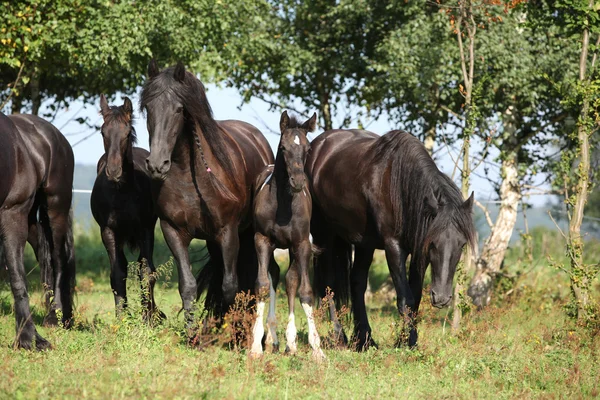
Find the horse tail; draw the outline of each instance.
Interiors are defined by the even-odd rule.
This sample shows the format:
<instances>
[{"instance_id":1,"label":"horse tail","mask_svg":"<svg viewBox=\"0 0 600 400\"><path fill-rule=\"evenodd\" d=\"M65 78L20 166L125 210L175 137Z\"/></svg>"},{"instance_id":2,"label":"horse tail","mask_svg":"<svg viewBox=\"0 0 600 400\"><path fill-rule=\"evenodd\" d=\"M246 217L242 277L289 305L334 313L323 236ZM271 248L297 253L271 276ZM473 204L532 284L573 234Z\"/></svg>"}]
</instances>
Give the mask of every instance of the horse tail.
<instances>
[{"instance_id":1,"label":"horse tail","mask_svg":"<svg viewBox=\"0 0 600 400\"><path fill-rule=\"evenodd\" d=\"M314 256L314 285L321 299L326 296L329 288L333 292L335 301L337 306L348 305L350 300L350 271L352 264L352 249L351 244L336 236L332 241L330 247L321 248L314 246L313 252Z\"/></svg>"},{"instance_id":2,"label":"horse tail","mask_svg":"<svg viewBox=\"0 0 600 400\"><path fill-rule=\"evenodd\" d=\"M61 287L63 311L63 320L66 324L70 324L71 322L73 310L73 298L75 293L76 275L76 268L75 251L73 229L73 210L71 206L69 211L63 251L60 253L64 255L63 266L63 278L61 282L62 287Z\"/></svg>"},{"instance_id":3,"label":"horse tail","mask_svg":"<svg viewBox=\"0 0 600 400\"><path fill-rule=\"evenodd\" d=\"M238 292L254 294L255 290L258 273L258 259L254 239L254 231L251 227L240 234L240 243L237 266L238 284ZM274 260L271 254L271 262L269 266L269 271L273 271L273 264ZM273 282L275 286L278 281L278 277L271 277L277 280Z\"/></svg>"},{"instance_id":4,"label":"horse tail","mask_svg":"<svg viewBox=\"0 0 600 400\"><path fill-rule=\"evenodd\" d=\"M54 276L54 272L52 264L52 234L49 219L47 205L43 202L37 202L39 206L38 210L31 210L32 213L38 212L38 217L36 222L37 238L37 243L36 256L40 269L40 275L42 287L44 294L44 302L48 312L52 299L55 285Z\"/></svg>"}]
</instances>

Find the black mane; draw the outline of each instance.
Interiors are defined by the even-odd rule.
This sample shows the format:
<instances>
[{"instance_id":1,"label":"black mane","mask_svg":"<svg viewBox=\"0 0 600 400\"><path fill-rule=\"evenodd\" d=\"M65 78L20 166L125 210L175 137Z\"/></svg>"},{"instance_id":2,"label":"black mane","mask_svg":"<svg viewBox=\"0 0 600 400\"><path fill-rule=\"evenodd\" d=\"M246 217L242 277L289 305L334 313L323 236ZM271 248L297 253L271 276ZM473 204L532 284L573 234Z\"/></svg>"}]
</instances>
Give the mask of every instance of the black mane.
<instances>
[{"instance_id":1,"label":"black mane","mask_svg":"<svg viewBox=\"0 0 600 400\"><path fill-rule=\"evenodd\" d=\"M426 267L427 259L427 250L432 237L452 224L464 235L470 245L475 243L475 231L472 219L472 211L463 207L464 199L459 189L450 178L439 170L420 141L409 133L395 129L378 138L371 149L372 156L367 162L374 163L391 163L390 190L390 199L395 220L395 229L401 240L409 246L413 262L422 267ZM432 201L438 204L437 213L428 206ZM411 236L408 232L417 233Z\"/></svg>"},{"instance_id":2,"label":"black mane","mask_svg":"<svg viewBox=\"0 0 600 400\"><path fill-rule=\"evenodd\" d=\"M192 132L197 125L209 144L214 155L221 164L224 169L230 176L234 174L234 166L227 151L227 144L222 133L213 117L212 109L207 99L204 85L191 73L186 71L182 82L177 81L174 77L176 67L172 66L163 70L159 74L145 83L141 95L140 107L142 111L150 101L159 96L164 92L169 90L177 96L182 104L186 113L186 118L190 124Z\"/></svg>"}]
</instances>

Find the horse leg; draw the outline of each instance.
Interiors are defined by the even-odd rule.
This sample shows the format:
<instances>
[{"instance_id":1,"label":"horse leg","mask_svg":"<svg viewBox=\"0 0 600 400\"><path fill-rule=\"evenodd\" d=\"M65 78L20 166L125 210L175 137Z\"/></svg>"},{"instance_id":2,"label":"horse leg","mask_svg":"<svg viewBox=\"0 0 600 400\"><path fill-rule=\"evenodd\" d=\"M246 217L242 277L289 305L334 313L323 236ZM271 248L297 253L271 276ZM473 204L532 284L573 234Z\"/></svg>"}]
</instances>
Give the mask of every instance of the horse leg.
<instances>
[{"instance_id":1,"label":"horse leg","mask_svg":"<svg viewBox=\"0 0 600 400\"><path fill-rule=\"evenodd\" d=\"M52 267L54 271L54 298L44 322L45 325L55 325L59 322L56 314L58 309L62 314L61 322L67 327L72 321L72 306L71 302L72 290L72 279L68 270L66 245L69 226L69 218L70 198L68 203L61 197L57 195L52 195L47 198L48 209L47 210L48 222L51 234L53 244L51 253Z\"/></svg>"},{"instance_id":2,"label":"horse leg","mask_svg":"<svg viewBox=\"0 0 600 400\"><path fill-rule=\"evenodd\" d=\"M23 260L24 247L26 243L28 234L27 214L31 203L27 201L27 204L12 208L3 209L0 215L0 230L3 234L2 241L3 257L9 272L11 290L13 295L16 321L16 336L14 347L18 348L31 349L34 336L36 340L36 349L42 350L51 348L51 344L38 334L32 319L27 288L26 275Z\"/></svg>"},{"instance_id":3,"label":"horse leg","mask_svg":"<svg viewBox=\"0 0 600 400\"><path fill-rule=\"evenodd\" d=\"M313 209L313 219L311 222L313 241L316 247L322 249L321 253L315 257L314 274L315 285L319 296L319 301L327 296L327 288L334 287L335 280L334 255L335 236L325 228L327 226L327 222L317 217L319 214L316 209ZM346 347L348 342L342 326L338 318L334 300L329 298L327 306L329 309L330 320L333 325L333 342L340 347Z\"/></svg>"},{"instance_id":4,"label":"horse leg","mask_svg":"<svg viewBox=\"0 0 600 400\"><path fill-rule=\"evenodd\" d=\"M277 271L272 271L276 268L270 267L269 270L269 315L267 315L267 335L265 339L265 344L271 347L271 351L275 353L279 351L279 338L277 338L277 317L275 314L275 307L277 304L277 293L276 291L278 278L272 278L275 276L275 272L279 275L279 266L276 267Z\"/></svg>"},{"instance_id":5,"label":"horse leg","mask_svg":"<svg viewBox=\"0 0 600 400\"><path fill-rule=\"evenodd\" d=\"M385 241L385 249L388 266L395 288L397 295L397 307L400 314L405 322L405 329L408 329L408 338L401 338L401 342L407 340L410 347L416 346L417 338L417 331L415 325L415 301L407 280L406 261L408 253L401 248L397 239L392 238Z\"/></svg>"},{"instance_id":6,"label":"horse leg","mask_svg":"<svg viewBox=\"0 0 600 400\"><path fill-rule=\"evenodd\" d=\"M142 291L142 306L144 310L144 321L151 323L166 319L166 315L157 308L154 295L154 289L156 282L156 269L153 260L154 238L154 224L151 227L147 228L143 234L143 239L139 245L140 249L140 254L138 260L140 265L139 274Z\"/></svg>"},{"instance_id":7,"label":"horse leg","mask_svg":"<svg viewBox=\"0 0 600 400\"><path fill-rule=\"evenodd\" d=\"M263 354L262 344L262 340L264 333L264 327L263 320L265 304L265 299L270 291L270 280L268 274L268 268L271 255L273 251L273 246L270 241L269 238L257 232L254 236L255 247L258 258L258 272L255 291L257 300L256 311L256 317L253 329L253 340L250 352L251 357L259 357Z\"/></svg>"},{"instance_id":8,"label":"horse leg","mask_svg":"<svg viewBox=\"0 0 600 400\"><path fill-rule=\"evenodd\" d=\"M419 308L422 297L423 285L424 275L425 271L418 266L411 263L409 274L409 283L412 294L414 298L414 312L417 313Z\"/></svg>"},{"instance_id":9,"label":"horse leg","mask_svg":"<svg viewBox=\"0 0 600 400\"><path fill-rule=\"evenodd\" d=\"M194 315L193 310L197 288L196 280L192 273L191 264L189 260L189 256L188 247L191 241L191 237L180 235L178 231L166 221L161 221L161 228L166 241L176 261L179 275L179 291L183 304L184 316L186 320L186 329L192 329L194 324Z\"/></svg>"},{"instance_id":10,"label":"horse leg","mask_svg":"<svg viewBox=\"0 0 600 400\"><path fill-rule=\"evenodd\" d=\"M279 281L280 271L279 265L278 265L273 256L273 252L271 252L270 258L268 278L270 283L269 290L270 294L269 307L269 312L267 318L267 325L268 329L265 341L266 345L271 347L271 352L278 352L279 348L279 342L277 334L276 302L276 289Z\"/></svg>"},{"instance_id":11,"label":"horse leg","mask_svg":"<svg viewBox=\"0 0 600 400\"><path fill-rule=\"evenodd\" d=\"M368 319L364 296L367 286L368 274L373 257L374 249L355 246L355 254L353 267L351 271L351 286L352 306L355 324L354 329L354 341L356 344L356 350L361 351L366 350L371 346L378 347L372 338L372 331Z\"/></svg>"},{"instance_id":12,"label":"horse leg","mask_svg":"<svg viewBox=\"0 0 600 400\"><path fill-rule=\"evenodd\" d=\"M235 302L235 298L238 288L237 263L240 243L237 226L236 228L229 226L222 230L220 237L219 245L222 251L224 268L222 287L224 301L227 309Z\"/></svg>"},{"instance_id":13,"label":"horse leg","mask_svg":"<svg viewBox=\"0 0 600 400\"><path fill-rule=\"evenodd\" d=\"M115 302L115 310L117 318L121 316L123 309L127 306L126 291L127 265L127 261L123 252L121 244L117 242L116 236L112 229L104 227L101 232L103 243L107 251L111 268L110 280Z\"/></svg>"},{"instance_id":14,"label":"horse leg","mask_svg":"<svg viewBox=\"0 0 600 400\"><path fill-rule=\"evenodd\" d=\"M290 253L290 264L286 276L286 291L288 299L289 314L287 327L286 328L286 353L295 354L297 350L297 346L296 342L297 332L295 321L294 309L296 293L299 285L299 277L296 257L292 250Z\"/></svg>"},{"instance_id":15,"label":"horse leg","mask_svg":"<svg viewBox=\"0 0 600 400\"><path fill-rule=\"evenodd\" d=\"M296 250L296 260L300 281L299 293L301 305L305 313L308 325L308 339L313 351L313 358L317 361L323 360L325 356L320 346L320 338L315 323L313 313L314 297L312 288L310 283L309 272L309 267L312 254L311 244L309 240L305 240L299 244Z\"/></svg>"}]
</instances>

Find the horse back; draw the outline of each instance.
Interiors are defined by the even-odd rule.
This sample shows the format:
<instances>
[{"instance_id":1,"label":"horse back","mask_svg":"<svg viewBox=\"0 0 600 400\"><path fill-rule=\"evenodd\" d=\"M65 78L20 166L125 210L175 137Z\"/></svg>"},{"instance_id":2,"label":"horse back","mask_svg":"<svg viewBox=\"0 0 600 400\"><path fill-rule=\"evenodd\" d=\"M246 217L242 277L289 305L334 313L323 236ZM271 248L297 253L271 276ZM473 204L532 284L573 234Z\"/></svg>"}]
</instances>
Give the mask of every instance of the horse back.
<instances>
[{"instance_id":1,"label":"horse back","mask_svg":"<svg viewBox=\"0 0 600 400\"><path fill-rule=\"evenodd\" d=\"M349 242L356 243L368 243L377 247L381 247L381 226L383 222L376 214L388 209L380 175L386 171L376 171L364 161L370 159L370 149L380 136L368 131L356 130L333 130L323 133L311 143L311 152L308 157L306 171L310 181L313 199L320 212L339 235Z\"/></svg>"},{"instance_id":2,"label":"horse back","mask_svg":"<svg viewBox=\"0 0 600 400\"><path fill-rule=\"evenodd\" d=\"M12 121L7 116L0 112L0 172L2 175L2 179L0 179L0 207L3 204L9 193L15 179L17 171L17 161L15 145L15 141L18 140L18 132L16 127Z\"/></svg>"},{"instance_id":3,"label":"horse back","mask_svg":"<svg viewBox=\"0 0 600 400\"><path fill-rule=\"evenodd\" d=\"M222 121L217 121L219 127L226 131L239 148L246 173L246 181L250 187L254 183L256 179L266 166L274 163L274 158L273 153L268 142L262 133L254 126L245 122L237 120L224 120Z\"/></svg>"},{"instance_id":4,"label":"horse back","mask_svg":"<svg viewBox=\"0 0 600 400\"><path fill-rule=\"evenodd\" d=\"M74 157L72 149L69 143L59 130L50 123L36 115L16 114L9 117L15 124L32 157L31 158L35 166L39 181L45 192L49 194L58 195L65 199L65 203L70 204L74 167Z\"/></svg>"}]
</instances>

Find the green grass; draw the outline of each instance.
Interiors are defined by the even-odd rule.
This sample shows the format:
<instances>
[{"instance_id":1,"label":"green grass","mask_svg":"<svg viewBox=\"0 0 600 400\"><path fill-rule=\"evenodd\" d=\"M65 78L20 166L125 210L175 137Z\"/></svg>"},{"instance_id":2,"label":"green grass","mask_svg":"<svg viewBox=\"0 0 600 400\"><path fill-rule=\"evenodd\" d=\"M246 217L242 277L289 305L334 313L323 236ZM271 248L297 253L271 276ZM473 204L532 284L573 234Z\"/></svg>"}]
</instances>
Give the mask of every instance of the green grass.
<instances>
[{"instance_id":1,"label":"green grass","mask_svg":"<svg viewBox=\"0 0 600 400\"><path fill-rule=\"evenodd\" d=\"M15 351L10 347L15 334L11 295L7 283L0 287L0 398L361 398L431 397L436 398L550 398L594 397L600 393L599 375L600 335L577 326L565 317L564 306L568 301L568 281L563 275L539 262L528 268L522 264L522 248L512 249L508 272L530 271L515 280L510 290L500 285L492 305L483 311L468 313L459 336L451 335L447 321L450 317L448 310L432 309L427 296L423 303L418 350L394 349L398 323L397 314L392 304L372 304L370 318L379 348L360 354L348 350L326 349L327 360L319 365L312 361L306 338L307 327L301 308L297 307L296 316L299 333L299 355L267 354L260 360L249 360L245 351L214 346L199 350L187 346L182 334L183 324L175 275L168 280L162 279L156 289L157 302L169 319L153 329L141 323L135 301L139 296L136 282L130 281L132 314L116 321L105 256L95 236L78 233L78 273L76 327L70 331L37 327L55 348L47 352ZM279 339L283 342L287 311L284 289L280 288L278 294ZM34 284L31 296L36 322L40 322L43 316L39 286ZM373 287L384 280L385 263L378 257L371 280ZM533 252L537 261L554 244L554 239ZM30 254L28 262L31 283L38 281ZM322 320L318 327L324 334L330 326ZM347 329L351 322L345 318Z\"/></svg>"}]
</instances>

